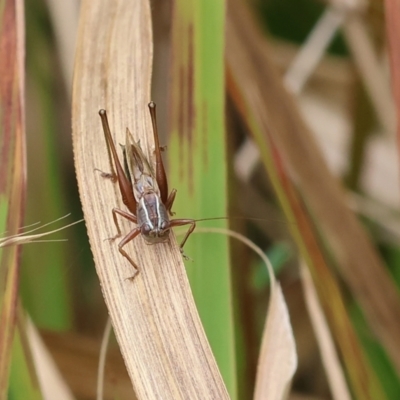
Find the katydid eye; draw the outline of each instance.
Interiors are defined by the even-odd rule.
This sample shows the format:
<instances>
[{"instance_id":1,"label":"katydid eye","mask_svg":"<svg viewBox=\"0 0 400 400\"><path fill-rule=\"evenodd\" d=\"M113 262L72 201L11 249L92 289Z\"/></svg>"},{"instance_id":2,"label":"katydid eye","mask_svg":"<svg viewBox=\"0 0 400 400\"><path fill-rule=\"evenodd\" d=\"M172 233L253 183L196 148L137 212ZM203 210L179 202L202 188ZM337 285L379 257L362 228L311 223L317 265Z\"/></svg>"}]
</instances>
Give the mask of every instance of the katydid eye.
<instances>
[{"instance_id":1,"label":"katydid eye","mask_svg":"<svg viewBox=\"0 0 400 400\"><path fill-rule=\"evenodd\" d=\"M163 230L164 230L168 229L168 225L169 225L167 221L162 221L160 225L160 229Z\"/></svg>"},{"instance_id":2,"label":"katydid eye","mask_svg":"<svg viewBox=\"0 0 400 400\"><path fill-rule=\"evenodd\" d=\"M143 224L145 225L142 225L141 230L142 234L146 235L150 235L152 231L151 227L147 224Z\"/></svg>"}]
</instances>

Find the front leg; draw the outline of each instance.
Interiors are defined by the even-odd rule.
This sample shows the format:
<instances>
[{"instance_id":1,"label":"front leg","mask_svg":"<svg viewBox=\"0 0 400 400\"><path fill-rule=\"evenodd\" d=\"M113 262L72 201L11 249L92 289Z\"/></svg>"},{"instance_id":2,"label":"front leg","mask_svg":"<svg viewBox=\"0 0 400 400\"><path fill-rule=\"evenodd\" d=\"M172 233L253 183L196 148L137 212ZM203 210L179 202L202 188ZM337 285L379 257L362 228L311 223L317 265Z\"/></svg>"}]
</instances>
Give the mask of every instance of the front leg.
<instances>
[{"instance_id":1,"label":"front leg","mask_svg":"<svg viewBox=\"0 0 400 400\"><path fill-rule=\"evenodd\" d=\"M177 220L172 220L170 223L170 227L172 228L177 226L181 226L190 224L191 225L185 235L180 245L180 250L183 256L186 258L185 254L184 256L183 248L186 242L190 235L194 230L196 226L196 221L192 219L175 219Z\"/></svg>"},{"instance_id":2,"label":"front leg","mask_svg":"<svg viewBox=\"0 0 400 400\"><path fill-rule=\"evenodd\" d=\"M140 234L140 227L136 227L138 228L133 229L129 234L124 237L118 245L119 251L129 262L132 266L134 270L134 275L127 279L133 280L139 272L139 268L138 266L123 248L124 246L135 238Z\"/></svg>"},{"instance_id":3,"label":"front leg","mask_svg":"<svg viewBox=\"0 0 400 400\"><path fill-rule=\"evenodd\" d=\"M117 234L109 240L114 240L119 237L121 236L121 231L117 218L117 214L118 214L123 217L136 224L137 224L137 220L136 216L124 211L117 208L112 208L112 212L114 223L117 229Z\"/></svg>"}]
</instances>

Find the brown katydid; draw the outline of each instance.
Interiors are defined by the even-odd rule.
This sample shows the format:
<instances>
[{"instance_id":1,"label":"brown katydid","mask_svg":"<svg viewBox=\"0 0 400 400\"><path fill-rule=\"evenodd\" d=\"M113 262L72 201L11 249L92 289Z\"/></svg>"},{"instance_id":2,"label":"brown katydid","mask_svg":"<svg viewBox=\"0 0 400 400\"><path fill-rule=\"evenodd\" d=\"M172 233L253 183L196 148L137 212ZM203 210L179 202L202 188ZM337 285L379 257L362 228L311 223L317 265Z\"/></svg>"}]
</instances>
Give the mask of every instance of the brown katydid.
<instances>
[{"instance_id":1,"label":"brown katydid","mask_svg":"<svg viewBox=\"0 0 400 400\"><path fill-rule=\"evenodd\" d=\"M141 233L148 244L152 244L164 242L169 238L170 228L191 224L180 245L181 252L183 252L183 247L190 235L196 227L196 221L192 219L178 219L170 220L168 215L173 215L171 209L177 192L174 188L168 196L168 183L162 159L159 142L156 118L156 106L153 101L148 104L152 122L155 148L154 152L155 158L155 169L153 169L152 164L143 153L139 143L134 141L127 127L125 147L123 145L124 169L119 160L115 145L112 138L106 111L102 109L99 111L106 141L111 169L111 174L101 174L105 176L118 181L122 199L129 212L116 208L112 209L113 219L118 232L114 239L122 235L117 218L117 214L138 225L124 237L118 245L119 251L130 263L135 271L133 277L140 271L138 266L123 248L129 242Z\"/></svg>"}]
</instances>

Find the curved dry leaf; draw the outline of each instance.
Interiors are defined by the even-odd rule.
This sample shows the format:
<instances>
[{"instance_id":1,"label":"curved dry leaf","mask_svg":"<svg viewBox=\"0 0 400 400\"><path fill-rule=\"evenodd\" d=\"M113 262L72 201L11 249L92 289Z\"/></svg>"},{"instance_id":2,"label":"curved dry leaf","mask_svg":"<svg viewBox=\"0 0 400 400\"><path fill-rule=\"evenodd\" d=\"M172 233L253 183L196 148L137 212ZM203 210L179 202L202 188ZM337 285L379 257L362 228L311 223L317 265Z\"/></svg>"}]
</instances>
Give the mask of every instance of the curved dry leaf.
<instances>
[{"instance_id":1,"label":"curved dry leaf","mask_svg":"<svg viewBox=\"0 0 400 400\"><path fill-rule=\"evenodd\" d=\"M75 161L81 199L90 241L98 275L117 339L138 398L154 399L159 398L184 399L225 399L229 398L203 330L194 303L179 249L172 234L170 242L148 246L140 236L124 247L139 266L140 272L133 281L129 279L132 275L132 267L118 251L117 243L104 240L115 235L116 231L111 212L112 207L124 208L117 185L103 178L96 168L108 172L109 166L106 145L102 133L98 109L107 109L114 143L122 143L127 126L148 157L152 155L154 145L150 118L147 107L150 97L152 50L152 37L149 2L144 0L133 1L85 0L82 5L75 65L73 95L73 133ZM126 221L120 221L122 232L128 233L133 227Z\"/></svg>"},{"instance_id":2,"label":"curved dry leaf","mask_svg":"<svg viewBox=\"0 0 400 400\"><path fill-rule=\"evenodd\" d=\"M285 399L289 391L292 379L297 367L297 359L296 346L287 306L279 283L277 283L274 275L273 268L269 260L262 250L251 241L241 234L228 229L220 228L198 228L194 233L215 233L230 236L240 241L257 253L264 262L268 271L270 279L270 298L262 340L261 350L259 357L254 400L281 400Z\"/></svg>"},{"instance_id":3,"label":"curved dry leaf","mask_svg":"<svg viewBox=\"0 0 400 400\"><path fill-rule=\"evenodd\" d=\"M255 393L254 400L261 400L266 399L273 400L281 400L285 399L289 391L293 376L297 367L297 359L295 342L287 308L279 282L275 284L271 287L270 301L268 309L266 322L263 334L262 345L259 360Z\"/></svg>"}]
</instances>

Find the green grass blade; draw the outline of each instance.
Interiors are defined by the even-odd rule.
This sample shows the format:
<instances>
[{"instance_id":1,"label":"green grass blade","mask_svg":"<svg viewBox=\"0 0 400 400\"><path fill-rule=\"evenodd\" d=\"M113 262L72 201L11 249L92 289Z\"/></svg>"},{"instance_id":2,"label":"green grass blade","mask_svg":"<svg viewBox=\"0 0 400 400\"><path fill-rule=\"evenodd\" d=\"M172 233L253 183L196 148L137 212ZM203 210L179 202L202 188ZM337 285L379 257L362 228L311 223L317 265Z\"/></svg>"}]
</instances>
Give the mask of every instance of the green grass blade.
<instances>
[{"instance_id":1,"label":"green grass blade","mask_svg":"<svg viewBox=\"0 0 400 400\"><path fill-rule=\"evenodd\" d=\"M27 70L31 83L29 97L34 99L35 113L28 112L28 149L32 149L28 158L28 199L26 218L27 225L38 221L51 221L71 211L66 204L67 195L63 186L65 179L61 173L61 149L57 142L59 133L62 129L59 124L56 98L60 97L55 89L57 81L52 58L55 51L45 4L38 4L32 0L27 0ZM71 268L65 244L46 244L24 247L21 280L21 290L23 301L36 324L43 328L57 330L71 328L73 321L71 291L69 286L66 271ZM40 253L40 263L36 262ZM64 239L69 233L63 235Z\"/></svg>"},{"instance_id":2,"label":"green grass blade","mask_svg":"<svg viewBox=\"0 0 400 400\"><path fill-rule=\"evenodd\" d=\"M221 1L193 1L177 0L174 5L173 22L171 106L171 126L168 152L170 171L170 185L178 189L177 198L173 209L179 218L200 218L220 216L226 216L228 211L227 160L224 119L224 37L225 3ZM205 329L221 372L232 398L236 398L236 362L235 358L229 244L228 238L205 235L197 235L190 238L184 252L195 261L187 263L187 269L196 303ZM201 225L227 227L227 221L212 221Z\"/></svg>"}]
</instances>

